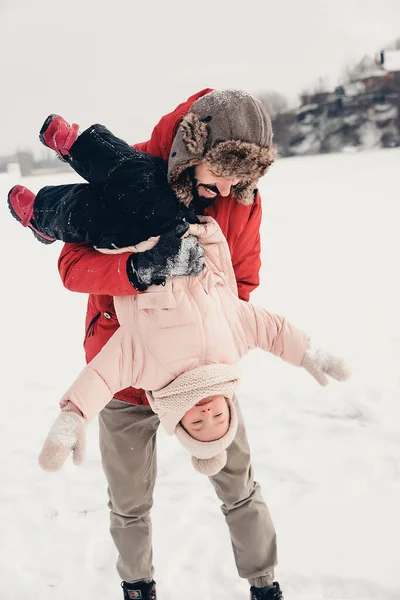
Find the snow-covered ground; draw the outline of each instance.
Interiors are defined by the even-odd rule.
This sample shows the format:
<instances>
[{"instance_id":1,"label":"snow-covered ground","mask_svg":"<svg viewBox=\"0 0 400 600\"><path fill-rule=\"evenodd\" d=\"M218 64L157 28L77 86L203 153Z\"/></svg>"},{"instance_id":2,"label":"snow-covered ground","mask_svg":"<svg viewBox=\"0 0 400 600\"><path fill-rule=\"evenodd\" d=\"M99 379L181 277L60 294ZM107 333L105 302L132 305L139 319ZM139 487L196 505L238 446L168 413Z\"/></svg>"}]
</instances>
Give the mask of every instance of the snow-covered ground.
<instances>
[{"instance_id":1,"label":"snow-covered ground","mask_svg":"<svg viewBox=\"0 0 400 600\"><path fill-rule=\"evenodd\" d=\"M244 360L240 395L252 449L254 467L277 528L280 550L277 574L287 600L334 599L345 600L398 600L400 596L400 376L399 259L400 255L398 178L400 149L279 160L260 185L264 201L262 286L253 294L253 301L288 317L292 322L308 331L319 343L349 358L354 373L350 381L321 389L308 375L256 350ZM0 174L0 189L4 202L0 205L2 302L2 376L3 398L0 425L1 462L0 467L0 599L22 600L28 597L63 600L120 600L122 596L115 567L116 554L108 530L106 486L99 459L96 422L90 427L87 463L79 469L69 464L58 474L46 474L37 466L37 456L46 433L57 414L57 401L83 365L82 343L86 297L66 291L59 280L56 263L61 244L42 246L9 215L5 200L8 189L19 180ZM153 514L156 578L160 600L229 598L236 600L248 598L248 585L236 575L228 534L216 497L206 478L195 473L183 448L159 431L159 473ZM34 190L45 184L74 181L74 175L22 180Z\"/></svg>"}]
</instances>

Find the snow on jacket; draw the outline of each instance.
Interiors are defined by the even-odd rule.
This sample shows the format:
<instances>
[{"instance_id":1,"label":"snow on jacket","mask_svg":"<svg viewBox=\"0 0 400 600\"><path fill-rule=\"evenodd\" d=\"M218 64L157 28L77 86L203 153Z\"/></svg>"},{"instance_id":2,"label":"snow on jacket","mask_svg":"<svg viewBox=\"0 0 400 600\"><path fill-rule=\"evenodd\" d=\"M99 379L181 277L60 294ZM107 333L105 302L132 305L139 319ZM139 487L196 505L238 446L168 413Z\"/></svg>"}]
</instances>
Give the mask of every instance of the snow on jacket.
<instances>
[{"instance_id":1,"label":"snow on jacket","mask_svg":"<svg viewBox=\"0 0 400 600\"><path fill-rule=\"evenodd\" d=\"M62 408L70 401L79 408L87 421L93 419L120 389L133 386L152 391L163 388L183 372L208 364L235 364L252 348L259 347L297 366L301 364L309 339L305 333L294 327L283 318L269 313L238 298L234 273L227 243L216 221L209 217L201 217L203 224L190 226L190 233L197 235L204 248L206 267L199 276L168 279L165 286L152 286L143 294L114 297L114 305L120 326L100 352L86 367L61 400Z\"/></svg>"},{"instance_id":2,"label":"snow on jacket","mask_svg":"<svg viewBox=\"0 0 400 600\"><path fill-rule=\"evenodd\" d=\"M87 363L93 359L118 328L119 324L113 299L114 296L135 295L136 291L127 279L126 266L130 253L103 256L88 244L74 244L66 243L59 257L59 270L64 286L71 291L89 294L85 325L84 345ZM231 197L217 197L213 205L207 208L204 214L212 217L218 222L229 246L239 297L248 302L251 293L259 284L260 248L261 199L257 191L253 205L245 206ZM176 130L181 120L195 101L212 90L206 89L192 96L173 111L163 117L154 129L150 141L134 145L138 149L163 159L167 162ZM149 404L143 391L131 387L116 392L114 397L136 404Z\"/></svg>"}]
</instances>

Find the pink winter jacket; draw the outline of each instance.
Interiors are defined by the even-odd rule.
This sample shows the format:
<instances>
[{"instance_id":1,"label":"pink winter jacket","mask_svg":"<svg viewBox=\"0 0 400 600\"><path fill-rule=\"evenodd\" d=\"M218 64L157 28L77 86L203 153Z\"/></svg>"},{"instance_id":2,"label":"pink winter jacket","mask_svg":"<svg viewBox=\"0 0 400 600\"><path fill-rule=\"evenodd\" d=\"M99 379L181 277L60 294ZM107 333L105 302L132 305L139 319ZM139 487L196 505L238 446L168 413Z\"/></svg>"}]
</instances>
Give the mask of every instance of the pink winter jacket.
<instances>
[{"instance_id":1,"label":"pink winter jacket","mask_svg":"<svg viewBox=\"0 0 400 600\"><path fill-rule=\"evenodd\" d=\"M87 365L60 401L61 407L67 407L69 401L79 408L86 420L90 421L97 415L119 390L132 386L150 391L161 389L185 371L204 365L220 363L229 364L237 363L249 350L258 347L275 355L296 366L300 366L309 340L308 336L281 317L239 299L228 245L217 222L210 217L200 217L202 225L190 225L189 233L197 236L204 249L206 266L199 276L168 279L165 286L151 286L145 293L114 298L115 308L120 326L96 357Z\"/></svg>"}]
</instances>

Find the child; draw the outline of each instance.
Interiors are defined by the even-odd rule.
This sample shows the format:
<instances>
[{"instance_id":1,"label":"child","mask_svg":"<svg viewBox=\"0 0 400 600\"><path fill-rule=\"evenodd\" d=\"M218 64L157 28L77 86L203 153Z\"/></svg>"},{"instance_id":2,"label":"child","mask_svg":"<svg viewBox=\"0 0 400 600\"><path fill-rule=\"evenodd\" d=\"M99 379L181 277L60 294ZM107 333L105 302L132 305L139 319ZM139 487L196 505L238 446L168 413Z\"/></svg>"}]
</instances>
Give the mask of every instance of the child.
<instances>
[{"instance_id":1,"label":"child","mask_svg":"<svg viewBox=\"0 0 400 600\"><path fill-rule=\"evenodd\" d=\"M186 213L191 220L188 230L191 248L204 248L205 266L200 268L199 251L187 263L194 262L193 275L166 280L164 287L152 286L143 294L122 296L114 299L119 328L99 353L86 367L61 400L61 413L49 433L40 456L40 463L46 470L57 470L63 465L69 453L73 450L75 463L81 463L84 456L85 424L96 416L117 391L131 385L148 390L149 401L169 435L175 434L181 443L192 455L195 468L209 476L218 473L226 463L226 449L236 436L237 418L233 394L238 381L237 362L252 348L259 347L297 366L304 366L323 386L328 382L326 374L342 381L349 375L341 359L311 348L307 335L290 324L283 318L239 300L228 245L216 221L209 217L197 218ZM162 218L151 207L151 193L162 205L164 185L157 189L153 163L113 136L101 126L94 126L87 131L95 142L96 153L83 154L87 178L92 181L97 162L108 165L104 171L101 187L91 184L45 188L30 202L29 211L18 197L33 194L14 188L9 193L9 203L14 215L38 235L64 239L72 234L75 241L108 242L108 247L120 244L122 239L129 243L143 242L136 249L136 256L144 255L158 240L152 239L145 241L138 227L132 240L128 240L129 231L124 232L125 238L119 238L116 224L120 213L120 199L117 172L123 173L121 186L128 185L127 190L138 189L147 199L147 215L157 215L159 231L149 223L144 231L152 236L166 230ZM97 228L92 226L90 210L96 210L95 193L104 194L109 201ZM86 132L67 148L74 167L82 173L84 169L78 162L77 144ZM90 202L83 205L82 220L79 205L83 185ZM40 135L48 146L52 143L48 133L47 119ZM108 173L113 181L113 191L109 196ZM116 144L129 157L122 159ZM140 205L135 213L145 220ZM132 206L138 206L137 197L131 196ZM129 185L128 159L133 183ZM113 238L108 229L108 223L113 223ZM178 222L182 215L178 209L174 212ZM109 252L124 252L126 248L118 248Z\"/></svg>"}]
</instances>

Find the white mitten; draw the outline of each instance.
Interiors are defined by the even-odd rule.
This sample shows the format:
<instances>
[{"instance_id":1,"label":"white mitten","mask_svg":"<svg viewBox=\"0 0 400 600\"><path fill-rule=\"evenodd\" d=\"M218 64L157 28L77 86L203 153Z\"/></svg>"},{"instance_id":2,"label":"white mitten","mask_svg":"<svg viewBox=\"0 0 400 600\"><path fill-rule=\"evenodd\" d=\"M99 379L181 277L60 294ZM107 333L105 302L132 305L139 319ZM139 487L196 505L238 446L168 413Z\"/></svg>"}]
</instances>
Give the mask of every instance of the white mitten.
<instances>
[{"instance_id":1,"label":"white mitten","mask_svg":"<svg viewBox=\"0 0 400 600\"><path fill-rule=\"evenodd\" d=\"M83 417L73 411L61 411L58 417L49 432L39 456L39 463L42 468L47 471L57 471L63 466L69 454L73 452L73 461L75 465L81 465L85 459L86 436L86 424Z\"/></svg>"},{"instance_id":2,"label":"white mitten","mask_svg":"<svg viewBox=\"0 0 400 600\"><path fill-rule=\"evenodd\" d=\"M334 355L323 349L314 347L309 345L305 352L301 365L304 368L315 378L320 385L325 386L330 382L326 375L328 375L339 381L344 381L350 376L350 372L343 359Z\"/></svg>"}]
</instances>

